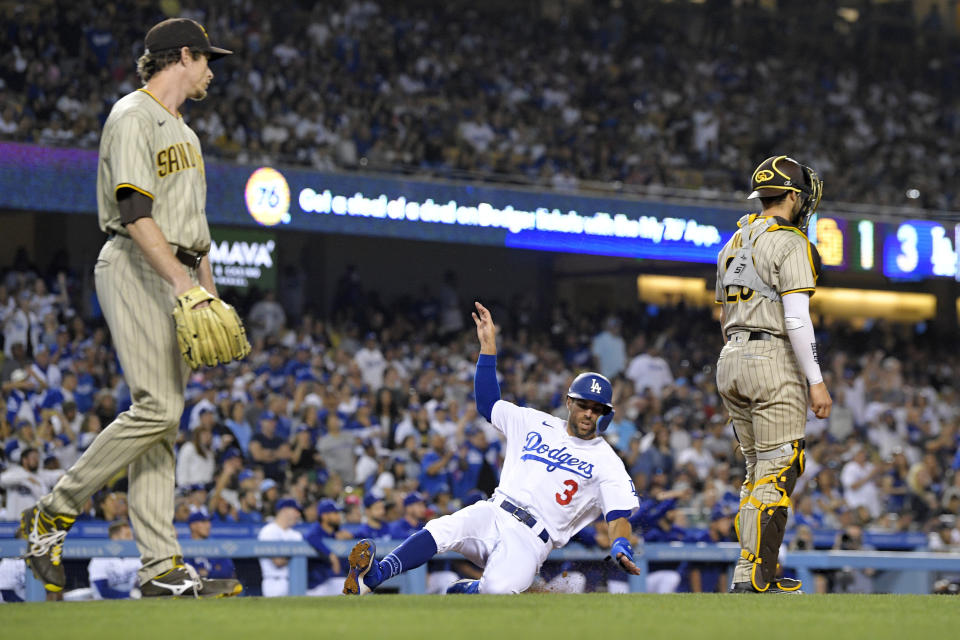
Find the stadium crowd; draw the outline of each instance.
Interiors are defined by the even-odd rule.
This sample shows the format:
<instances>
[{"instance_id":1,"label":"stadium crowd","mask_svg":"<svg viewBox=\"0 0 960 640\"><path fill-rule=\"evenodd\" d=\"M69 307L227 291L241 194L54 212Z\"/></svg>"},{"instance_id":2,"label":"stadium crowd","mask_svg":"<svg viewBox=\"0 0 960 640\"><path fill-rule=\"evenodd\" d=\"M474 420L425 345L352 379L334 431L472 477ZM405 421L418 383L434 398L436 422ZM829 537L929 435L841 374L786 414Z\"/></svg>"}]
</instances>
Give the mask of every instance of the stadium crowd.
<instances>
[{"instance_id":1,"label":"stadium crowd","mask_svg":"<svg viewBox=\"0 0 960 640\"><path fill-rule=\"evenodd\" d=\"M315 523L315 539L378 536L403 538L433 518L490 495L498 480L502 437L477 413L472 396L477 343L463 293L450 276L436 293L386 303L364 286L358 270L348 269L338 285L330 318L289 314L272 293L237 299L255 350L244 362L197 371L191 376L177 446L177 521L225 523ZM542 325L528 307L510 302L491 306L502 329L498 367L504 399L564 416L564 392L577 371L596 369L613 379L617 417L605 436L622 456L642 499L633 520L636 536L650 542L729 540L745 465L716 392L714 366L720 345L717 322L707 310L639 305L610 314L575 312L562 303ZM811 549L815 532L833 530L837 547L861 540L864 531L923 532L932 550L960 547L960 462L956 380L960 359L922 326L889 326L879 322L857 329L843 325L822 327L818 338L826 355L825 378L836 402L830 419L809 421L805 472L797 485L790 522L792 544ZM6 497L0 520L11 520L42 495L131 400L107 333L80 280L54 266L37 270L22 253L0 282L3 358L0 367L0 485ZM125 479L120 476L94 496L83 518L114 521L126 518ZM602 521L577 538L586 545L608 545ZM343 568L332 559L326 573Z\"/></svg>"},{"instance_id":2,"label":"stadium crowd","mask_svg":"<svg viewBox=\"0 0 960 640\"><path fill-rule=\"evenodd\" d=\"M814 12L800 3L783 2L775 12L747 2L682 3L591 1L553 12L560 3L495 3L352 0L286 3L282 12L244 0L175 0L155 4L125 0L107 5L84 0L78 2L4 3L0 48L9 53L0 60L0 139L96 148L101 125L115 99L138 86L133 63L142 52L143 28L168 14L197 18L221 43L240 54L217 62L211 99L187 107L189 123L199 134L206 156L244 163L296 164L328 169L389 171L527 182L567 189L594 183L618 187L689 188L724 194L743 189L756 160L782 148L816 168L826 182L828 200L941 209L958 209L956 156L960 155L960 92L956 81L960 50L933 2L927 16L914 16L908 3L860 3L858 10L821 2Z\"/></svg>"}]
</instances>

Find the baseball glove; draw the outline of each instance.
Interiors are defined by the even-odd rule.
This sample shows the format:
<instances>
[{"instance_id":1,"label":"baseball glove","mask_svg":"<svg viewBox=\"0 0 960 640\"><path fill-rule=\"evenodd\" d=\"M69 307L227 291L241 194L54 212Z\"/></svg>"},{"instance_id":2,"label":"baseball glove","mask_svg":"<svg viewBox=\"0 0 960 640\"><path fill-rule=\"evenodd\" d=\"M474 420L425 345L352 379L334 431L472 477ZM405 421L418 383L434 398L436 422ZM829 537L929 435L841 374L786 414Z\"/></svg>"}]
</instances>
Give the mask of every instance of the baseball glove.
<instances>
[{"instance_id":1,"label":"baseball glove","mask_svg":"<svg viewBox=\"0 0 960 640\"><path fill-rule=\"evenodd\" d=\"M244 328L238 315L232 306L225 303L200 286L196 286L178 297L173 313L177 338L182 356L192 369L198 369L201 365L212 366L244 358L251 350ZM209 302L207 306L197 308L204 302Z\"/></svg>"}]
</instances>

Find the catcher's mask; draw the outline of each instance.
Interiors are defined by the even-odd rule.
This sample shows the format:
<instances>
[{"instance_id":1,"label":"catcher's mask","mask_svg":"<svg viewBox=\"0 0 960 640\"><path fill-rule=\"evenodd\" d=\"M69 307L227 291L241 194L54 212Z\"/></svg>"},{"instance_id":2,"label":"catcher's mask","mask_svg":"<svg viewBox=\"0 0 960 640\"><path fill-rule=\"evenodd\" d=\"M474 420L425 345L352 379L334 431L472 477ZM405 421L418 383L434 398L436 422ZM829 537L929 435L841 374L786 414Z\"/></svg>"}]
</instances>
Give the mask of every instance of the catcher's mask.
<instances>
[{"instance_id":1,"label":"catcher's mask","mask_svg":"<svg viewBox=\"0 0 960 640\"><path fill-rule=\"evenodd\" d=\"M801 201L796 226L806 234L810 217L815 213L822 195L822 181L813 169L785 155L771 157L763 161L752 174L751 183L752 192L747 199L781 196L786 191L795 191Z\"/></svg>"}]
</instances>

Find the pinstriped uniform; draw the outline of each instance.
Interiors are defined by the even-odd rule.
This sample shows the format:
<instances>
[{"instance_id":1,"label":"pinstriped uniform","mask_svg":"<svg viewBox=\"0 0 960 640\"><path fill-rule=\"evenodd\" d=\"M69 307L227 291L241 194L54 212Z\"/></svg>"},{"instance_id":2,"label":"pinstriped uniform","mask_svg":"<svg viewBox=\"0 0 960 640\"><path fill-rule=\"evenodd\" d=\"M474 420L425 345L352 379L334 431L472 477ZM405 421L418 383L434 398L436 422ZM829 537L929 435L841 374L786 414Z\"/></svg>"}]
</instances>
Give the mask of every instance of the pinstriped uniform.
<instances>
[{"instance_id":1,"label":"pinstriped uniform","mask_svg":"<svg viewBox=\"0 0 960 640\"><path fill-rule=\"evenodd\" d=\"M106 232L124 233L116 198L116 190L121 187L133 188L153 199L152 215L168 242L193 251L208 252L210 245L210 235L205 213L206 192L205 171L198 138L181 117L174 116L145 89L139 89L122 98L115 104L105 125L101 141L98 175L98 207L100 228Z\"/></svg>"},{"instance_id":2,"label":"pinstriped uniform","mask_svg":"<svg viewBox=\"0 0 960 640\"><path fill-rule=\"evenodd\" d=\"M715 302L724 305L725 319L723 331L728 340L721 352L717 367L718 391L731 417L747 463L747 475L742 489L739 522L741 547L758 556L760 511L747 502L751 495L762 505L774 504L783 497L771 482L755 486L756 480L772 475L790 464L791 455L755 460L757 452L768 452L788 443L804 438L808 397L807 384L787 336L782 302L772 300L748 289L734 286L722 287L722 280L729 260L742 243L740 234L748 232L754 243L754 264L760 277L780 294L803 291L814 292L816 280L813 251L805 235L794 227L773 227L764 232L767 218L753 217L730 240L719 253ZM734 582L750 581L754 564L742 558L735 569ZM765 332L773 335L771 340L749 340L748 332Z\"/></svg>"},{"instance_id":3,"label":"pinstriped uniform","mask_svg":"<svg viewBox=\"0 0 960 640\"><path fill-rule=\"evenodd\" d=\"M174 557L182 555L173 524L175 476L174 444L182 411L189 368L179 353L171 312L176 302L172 287L150 265L145 256L122 228L116 197L117 189L129 187L153 199L152 216L168 241L187 249L206 251L211 241L204 208L206 195L205 177L198 138L181 118L170 113L145 90L135 91L117 102L107 120L101 140L98 174L98 202L100 229L112 234L101 250L94 269L96 289L134 403L108 426L40 504L47 513L77 515L88 498L119 470L128 468L130 516L142 559L141 583L174 567ZM196 270L188 269L196 283Z\"/></svg>"}]
</instances>

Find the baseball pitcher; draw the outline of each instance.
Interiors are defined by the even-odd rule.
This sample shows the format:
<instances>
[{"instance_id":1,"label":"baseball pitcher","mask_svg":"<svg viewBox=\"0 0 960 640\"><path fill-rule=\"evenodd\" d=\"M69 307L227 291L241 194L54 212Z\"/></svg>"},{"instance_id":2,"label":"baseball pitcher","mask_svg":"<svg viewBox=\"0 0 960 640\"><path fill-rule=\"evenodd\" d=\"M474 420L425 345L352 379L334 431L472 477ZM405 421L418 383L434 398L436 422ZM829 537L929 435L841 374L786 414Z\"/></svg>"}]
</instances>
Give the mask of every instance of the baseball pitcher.
<instances>
[{"instance_id":1,"label":"baseball pitcher","mask_svg":"<svg viewBox=\"0 0 960 640\"><path fill-rule=\"evenodd\" d=\"M96 289L134 403L106 428L47 496L21 514L20 533L27 541L27 562L49 592L60 593L66 582L61 558L63 540L87 499L120 469L128 469L130 514L142 560L139 576L142 597L167 596L223 597L241 592L237 580L203 580L183 560L173 523L175 474L174 443L184 404L184 392L190 369L245 357L250 348L237 314L218 299L207 254L211 241L205 213L206 182L199 141L178 110L187 99L202 100L213 77L209 62L232 52L212 46L204 28L192 19L168 19L154 26L145 36L146 51L137 64L144 86L120 99L112 108L102 134L97 177L99 225L108 236L94 268Z\"/></svg>"}]
</instances>

